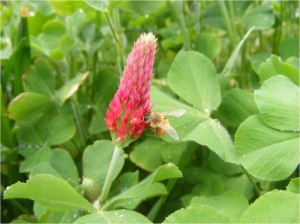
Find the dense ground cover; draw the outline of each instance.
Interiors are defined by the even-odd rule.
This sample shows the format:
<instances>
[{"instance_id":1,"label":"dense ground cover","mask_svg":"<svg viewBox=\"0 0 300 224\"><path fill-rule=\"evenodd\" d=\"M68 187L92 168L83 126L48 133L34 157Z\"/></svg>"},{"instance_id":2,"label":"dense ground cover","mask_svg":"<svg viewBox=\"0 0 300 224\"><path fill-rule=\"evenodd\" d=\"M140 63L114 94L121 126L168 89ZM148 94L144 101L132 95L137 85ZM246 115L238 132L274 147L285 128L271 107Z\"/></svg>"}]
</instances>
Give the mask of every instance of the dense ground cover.
<instances>
[{"instance_id":1,"label":"dense ground cover","mask_svg":"<svg viewBox=\"0 0 300 224\"><path fill-rule=\"evenodd\" d=\"M90 0L73 1L1 1L1 222L90 223L138 223L142 222L187 223L253 223L299 223L299 59L299 2L295 1L97 1ZM139 138L124 143L108 130L105 122L106 112L120 84L120 78L127 63L127 57L140 34L151 32L156 36L157 42L150 98L153 112L168 112L176 110L186 111L181 117L168 117L170 124L178 134L180 140L174 140L167 135L155 136L147 128ZM111 165L113 154L115 165ZM116 157L116 143L119 151Z\"/></svg>"}]
</instances>

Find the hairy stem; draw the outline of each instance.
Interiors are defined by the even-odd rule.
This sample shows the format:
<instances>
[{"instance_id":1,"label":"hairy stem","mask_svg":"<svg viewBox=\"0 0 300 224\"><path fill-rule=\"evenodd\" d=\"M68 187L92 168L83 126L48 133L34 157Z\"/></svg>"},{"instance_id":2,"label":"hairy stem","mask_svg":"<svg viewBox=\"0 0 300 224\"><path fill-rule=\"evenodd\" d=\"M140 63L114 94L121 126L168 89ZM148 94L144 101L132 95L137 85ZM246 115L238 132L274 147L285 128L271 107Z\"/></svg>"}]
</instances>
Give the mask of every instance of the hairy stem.
<instances>
[{"instance_id":1,"label":"hairy stem","mask_svg":"<svg viewBox=\"0 0 300 224\"><path fill-rule=\"evenodd\" d=\"M110 190L112 182L113 182L113 175L116 164L118 159L121 154L122 150L117 144L114 149L114 150L111 162L110 163L108 171L104 184L100 198L100 205L104 205L103 204L106 200Z\"/></svg>"}]
</instances>

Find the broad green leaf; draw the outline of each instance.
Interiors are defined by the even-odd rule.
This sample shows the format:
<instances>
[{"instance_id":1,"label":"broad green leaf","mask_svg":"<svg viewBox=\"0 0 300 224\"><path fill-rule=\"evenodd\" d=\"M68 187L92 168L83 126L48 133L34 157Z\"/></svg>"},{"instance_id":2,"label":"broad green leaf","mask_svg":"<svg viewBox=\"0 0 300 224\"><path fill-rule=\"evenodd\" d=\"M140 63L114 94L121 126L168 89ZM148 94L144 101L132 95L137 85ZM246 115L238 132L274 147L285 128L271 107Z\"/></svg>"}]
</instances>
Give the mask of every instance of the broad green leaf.
<instances>
[{"instance_id":1,"label":"broad green leaf","mask_svg":"<svg viewBox=\"0 0 300 224\"><path fill-rule=\"evenodd\" d=\"M298 195L300 190L299 185L300 187L299 181L299 177L297 178L291 179L291 180L286 188L287 190L294 193L298 193Z\"/></svg>"},{"instance_id":2,"label":"broad green leaf","mask_svg":"<svg viewBox=\"0 0 300 224\"><path fill-rule=\"evenodd\" d=\"M254 72L258 73L258 71L260 64L264 62L270 55L269 53L265 52L260 52L256 54L251 58L251 66Z\"/></svg>"},{"instance_id":3,"label":"broad green leaf","mask_svg":"<svg viewBox=\"0 0 300 224\"><path fill-rule=\"evenodd\" d=\"M146 140L140 143L135 144L133 150L129 156L130 160L140 167L148 171L153 171L165 162L171 162L177 164L180 156L185 149L185 145L183 143L173 144L163 141L157 138L147 138Z\"/></svg>"},{"instance_id":4,"label":"broad green leaf","mask_svg":"<svg viewBox=\"0 0 300 224\"><path fill-rule=\"evenodd\" d=\"M262 83L266 80L273 76L278 75L282 75L286 76L294 83L299 86L300 85L299 80L299 69L296 67L290 64L283 62L282 62L281 58L275 55L271 55L265 62L260 65L258 71L257 71L260 78L260 82Z\"/></svg>"},{"instance_id":5,"label":"broad green leaf","mask_svg":"<svg viewBox=\"0 0 300 224\"><path fill-rule=\"evenodd\" d=\"M50 98L44 95L36 93L28 92L23 92L15 98L13 99L9 105L8 110L10 118L15 119L13 120L28 122L32 122L32 120L39 118L42 114L42 113L52 102Z\"/></svg>"},{"instance_id":6,"label":"broad green leaf","mask_svg":"<svg viewBox=\"0 0 300 224\"><path fill-rule=\"evenodd\" d=\"M91 118L90 124L88 130L90 134L98 134L107 130L108 130L106 124L105 125L104 115L96 111L93 115L92 120Z\"/></svg>"},{"instance_id":7,"label":"broad green leaf","mask_svg":"<svg viewBox=\"0 0 300 224\"><path fill-rule=\"evenodd\" d=\"M225 23L224 18L220 9L218 2L212 2L205 7L203 13L203 17L202 21L204 25L209 27L216 28L224 30L226 30L226 26ZM227 10L228 11L232 9L235 16L238 18L243 15L243 14L245 10L251 2L252 1L234 1L230 2L228 1L224 1L226 6ZM236 24L232 24L233 26Z\"/></svg>"},{"instance_id":8,"label":"broad green leaf","mask_svg":"<svg viewBox=\"0 0 300 224\"><path fill-rule=\"evenodd\" d=\"M299 216L299 198L300 200L299 194L291 193L292 192L274 190L263 195L258 198L254 203L250 205L248 209L246 209L239 221L239 223L300 223Z\"/></svg>"},{"instance_id":9,"label":"broad green leaf","mask_svg":"<svg viewBox=\"0 0 300 224\"><path fill-rule=\"evenodd\" d=\"M55 149L52 153L49 159L49 164L62 176L64 180L68 181L72 186L76 187L79 183L79 178L76 165L75 164L72 158L69 153L65 150L61 149Z\"/></svg>"},{"instance_id":10,"label":"broad green leaf","mask_svg":"<svg viewBox=\"0 0 300 224\"><path fill-rule=\"evenodd\" d=\"M212 3L206 7L203 13L203 17L202 21L205 26L226 30L226 26L223 19L222 14L219 7L217 3Z\"/></svg>"},{"instance_id":11,"label":"broad green leaf","mask_svg":"<svg viewBox=\"0 0 300 224\"><path fill-rule=\"evenodd\" d=\"M211 150L217 153L223 160L234 163L237 163L234 153L234 147L230 136L225 128L215 119L211 119L207 113L204 113L176 100L165 93L161 91L157 88L153 87L151 94L151 103L155 104L153 111L163 112L167 112L178 109L183 109L187 111L182 117L178 118L171 118L171 116L169 120L172 127L173 126L179 135L179 139L185 141L194 141L199 144L208 146ZM168 137L164 137L165 139Z\"/></svg>"},{"instance_id":12,"label":"broad green leaf","mask_svg":"<svg viewBox=\"0 0 300 224\"><path fill-rule=\"evenodd\" d=\"M223 213L215 209L210 206L202 205L195 204L183 209L181 209L175 212L170 215L164 220L163 224L168 223L229 223L229 220L227 216Z\"/></svg>"},{"instance_id":13,"label":"broad green leaf","mask_svg":"<svg viewBox=\"0 0 300 224\"><path fill-rule=\"evenodd\" d=\"M102 11L106 10L109 2L108 0L97 1L95 0L85 0L86 4L87 4L92 7L92 8L97 10Z\"/></svg>"},{"instance_id":14,"label":"broad green leaf","mask_svg":"<svg viewBox=\"0 0 300 224\"><path fill-rule=\"evenodd\" d=\"M255 99L259 109L261 118L268 126L285 131L300 131L300 116L299 118L300 110L300 88L290 81L287 77L280 75L274 76L264 82L260 89L255 91Z\"/></svg>"},{"instance_id":15,"label":"broad green leaf","mask_svg":"<svg viewBox=\"0 0 300 224\"><path fill-rule=\"evenodd\" d=\"M65 181L51 175L45 174L43 175L38 175L32 178L25 183L18 182L18 183L12 185L5 190L4 195L4 199L15 198L25 198L34 200L40 203L46 207L50 209L57 210L74 210L95 211L96 209L73 188Z\"/></svg>"},{"instance_id":16,"label":"broad green leaf","mask_svg":"<svg viewBox=\"0 0 300 224\"><path fill-rule=\"evenodd\" d=\"M109 1L109 8L113 9L117 8L118 9L125 10L130 12L137 13L143 15L151 13L153 13L163 6L166 3L163 1L138 1L131 0L127 1Z\"/></svg>"},{"instance_id":17,"label":"broad green leaf","mask_svg":"<svg viewBox=\"0 0 300 224\"><path fill-rule=\"evenodd\" d=\"M292 37L290 37L285 39L280 43L279 48L279 53L280 55L284 60L288 58L293 56L298 57L299 57L299 39ZM299 60L298 63L299 65Z\"/></svg>"},{"instance_id":18,"label":"broad green leaf","mask_svg":"<svg viewBox=\"0 0 300 224\"><path fill-rule=\"evenodd\" d=\"M109 167L112 157L114 149L114 144L110 141L105 140L96 141L93 145L87 147L84 152L82 160L83 168L83 178L89 178L93 180L101 190L105 180ZM123 166L124 162L124 152L120 152L123 153L119 157L114 170L113 179L115 179L121 170Z\"/></svg>"},{"instance_id":19,"label":"broad green leaf","mask_svg":"<svg viewBox=\"0 0 300 224\"><path fill-rule=\"evenodd\" d=\"M193 51L180 51L177 55L172 64L169 70L168 75L168 83L171 89L183 99L189 103L196 107L200 110L206 112L210 112L216 109L219 105L221 101L221 96L220 89L216 72L215 68L212 62L205 56L200 53Z\"/></svg>"},{"instance_id":20,"label":"broad green leaf","mask_svg":"<svg viewBox=\"0 0 300 224\"><path fill-rule=\"evenodd\" d=\"M226 161L233 163L237 163L237 160L234 152L234 148L233 143L229 134L226 129L222 126L218 120L214 119L209 119L201 123L183 138L183 140L192 140L200 144L208 146L211 149L223 159Z\"/></svg>"},{"instance_id":21,"label":"broad green leaf","mask_svg":"<svg viewBox=\"0 0 300 224\"><path fill-rule=\"evenodd\" d=\"M255 26L256 29L261 30L267 29L272 27L275 22L275 17L272 13L272 4L270 3L265 3L253 9L251 9L247 10L245 14L243 15L242 20L243 25L248 29L253 26Z\"/></svg>"},{"instance_id":22,"label":"broad green leaf","mask_svg":"<svg viewBox=\"0 0 300 224\"><path fill-rule=\"evenodd\" d=\"M170 163L165 165L161 166L149 176L139 183L118 195L108 200L104 207L105 209L118 208L120 207L133 209L142 201L150 197L167 194L165 187L161 184L157 182L167 179L178 178L182 177L182 174L178 168L173 164Z\"/></svg>"},{"instance_id":23,"label":"broad green leaf","mask_svg":"<svg viewBox=\"0 0 300 224\"><path fill-rule=\"evenodd\" d=\"M235 135L235 140L236 152L243 167L252 175L260 179L273 181L282 180L286 178L293 173L299 162L299 133L288 132L284 132L271 128L264 124L258 115L253 115L244 121L240 126Z\"/></svg>"},{"instance_id":24,"label":"broad green leaf","mask_svg":"<svg viewBox=\"0 0 300 224\"><path fill-rule=\"evenodd\" d=\"M46 161L46 162L41 163L35 166L30 173L30 176L33 177L38 175L42 175L46 174L62 179L64 179L62 175L48 162L50 161ZM65 181L67 181L66 179Z\"/></svg>"},{"instance_id":25,"label":"broad green leaf","mask_svg":"<svg viewBox=\"0 0 300 224\"><path fill-rule=\"evenodd\" d=\"M298 70L300 69L300 65L299 62L300 58L298 57L297 57L291 56L293 57L290 57L284 62L291 65L299 69Z\"/></svg>"},{"instance_id":26,"label":"broad green leaf","mask_svg":"<svg viewBox=\"0 0 300 224\"><path fill-rule=\"evenodd\" d=\"M45 141L46 141L48 133L45 129L49 124L49 120L47 116L42 116L42 117L29 123L17 122L15 127L15 131L17 138L20 143L18 149L19 147L19 153L25 157L31 155L44 146L47 145Z\"/></svg>"},{"instance_id":27,"label":"broad green leaf","mask_svg":"<svg viewBox=\"0 0 300 224\"><path fill-rule=\"evenodd\" d=\"M218 173L220 173L229 176L236 175L242 173L242 170L240 165L230 163L226 162L219 157L219 156L212 152L208 154L208 161L212 169Z\"/></svg>"},{"instance_id":28,"label":"broad green leaf","mask_svg":"<svg viewBox=\"0 0 300 224\"><path fill-rule=\"evenodd\" d=\"M227 191L222 194L222 195L206 197L207 196L199 196L195 197L191 200L190 205L195 205L197 204L205 206L210 206L215 209L222 213L223 213L229 218L230 222L237 222L244 211L244 210L248 208L248 202L246 198L241 194L237 192L233 191Z\"/></svg>"},{"instance_id":29,"label":"broad green leaf","mask_svg":"<svg viewBox=\"0 0 300 224\"><path fill-rule=\"evenodd\" d=\"M50 0L50 2L55 11L62 16L66 16L73 13L78 10L80 9L86 11L87 11L91 8L85 4L84 0L71 1L67 0Z\"/></svg>"},{"instance_id":30,"label":"broad green leaf","mask_svg":"<svg viewBox=\"0 0 300 224\"><path fill-rule=\"evenodd\" d=\"M35 217L38 219L41 224L41 222L48 223L74 223L75 220L81 215L81 211L77 210L56 211L51 211L42 205L36 202L35 201L33 208Z\"/></svg>"},{"instance_id":31,"label":"broad green leaf","mask_svg":"<svg viewBox=\"0 0 300 224\"><path fill-rule=\"evenodd\" d=\"M127 210L116 210L112 211L102 211L95 213L89 214L81 217L74 222L77 223L108 223L106 224L113 223L122 223L126 224L137 223L151 223L148 219L139 213L133 211Z\"/></svg>"},{"instance_id":32,"label":"broad green leaf","mask_svg":"<svg viewBox=\"0 0 300 224\"><path fill-rule=\"evenodd\" d=\"M70 80L61 87L56 93L56 101L59 105L63 105L65 101L69 98L77 91L79 87L89 75L89 72L86 72L86 73L79 75L74 78Z\"/></svg>"},{"instance_id":33,"label":"broad green leaf","mask_svg":"<svg viewBox=\"0 0 300 224\"><path fill-rule=\"evenodd\" d=\"M210 34L205 33L198 36L195 41L195 49L206 56L211 59L215 58L219 53L221 50L221 45L219 41L214 36Z\"/></svg>"},{"instance_id":34,"label":"broad green leaf","mask_svg":"<svg viewBox=\"0 0 300 224\"><path fill-rule=\"evenodd\" d=\"M51 97L54 95L55 81L52 73L51 68L47 61L42 59L37 59L34 64L29 71L25 75L23 83L25 91L38 93Z\"/></svg>"},{"instance_id":35,"label":"broad green leaf","mask_svg":"<svg viewBox=\"0 0 300 224\"><path fill-rule=\"evenodd\" d=\"M191 191L191 192L194 196L199 195L210 196L215 195L219 195L224 192L224 184L222 179L224 175L218 174L216 173L209 168L207 167L199 167L193 166L184 170L183 176L184 176L186 182L190 183L194 185Z\"/></svg>"},{"instance_id":36,"label":"broad green leaf","mask_svg":"<svg viewBox=\"0 0 300 224\"><path fill-rule=\"evenodd\" d=\"M69 140L74 136L76 132L76 128L72 117L62 114L54 117L47 128L49 133L47 140L48 145L56 145L61 144Z\"/></svg>"},{"instance_id":37,"label":"broad green leaf","mask_svg":"<svg viewBox=\"0 0 300 224\"><path fill-rule=\"evenodd\" d=\"M137 184L138 184L139 172L138 170L134 172L127 172L121 175L113 185L113 186L111 189L109 196L115 196L121 193Z\"/></svg>"},{"instance_id":38,"label":"broad green leaf","mask_svg":"<svg viewBox=\"0 0 300 224\"><path fill-rule=\"evenodd\" d=\"M258 110L256 105L254 99L253 93L237 88L235 88L225 93L221 104L218 109L217 113L217 117L222 121L227 124L234 127L238 127L240 124L242 122L248 117L253 114L258 113Z\"/></svg>"},{"instance_id":39,"label":"broad green leaf","mask_svg":"<svg viewBox=\"0 0 300 224\"><path fill-rule=\"evenodd\" d=\"M245 196L248 200L248 201L252 200L254 195L255 195L253 188L253 184L250 181L248 177L244 174L243 175L235 176L230 177L226 178L224 185L224 191L235 191L240 193Z\"/></svg>"},{"instance_id":40,"label":"broad green leaf","mask_svg":"<svg viewBox=\"0 0 300 224\"><path fill-rule=\"evenodd\" d=\"M138 166L145 170L149 171L153 171L163 163L161 156L161 149L165 146L171 144L158 139L148 138L145 141L138 144L135 144L133 150L130 154L129 156L130 160Z\"/></svg>"},{"instance_id":41,"label":"broad green leaf","mask_svg":"<svg viewBox=\"0 0 300 224\"><path fill-rule=\"evenodd\" d=\"M32 155L27 157L20 165L20 172L28 172L32 171L33 168L39 164L47 161L51 154L51 149L48 147L43 147L39 149Z\"/></svg>"}]
</instances>

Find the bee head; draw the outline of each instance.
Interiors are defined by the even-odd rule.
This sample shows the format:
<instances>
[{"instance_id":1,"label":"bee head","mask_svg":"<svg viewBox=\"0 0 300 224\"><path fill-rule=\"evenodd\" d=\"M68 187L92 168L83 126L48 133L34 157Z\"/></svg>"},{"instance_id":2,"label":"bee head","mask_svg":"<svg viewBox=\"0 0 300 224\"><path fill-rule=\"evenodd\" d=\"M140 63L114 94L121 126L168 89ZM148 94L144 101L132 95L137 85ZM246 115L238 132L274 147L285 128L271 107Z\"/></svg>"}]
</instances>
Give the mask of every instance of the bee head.
<instances>
[{"instance_id":1,"label":"bee head","mask_svg":"<svg viewBox=\"0 0 300 224\"><path fill-rule=\"evenodd\" d=\"M144 118L144 122L148 123L149 121L150 112L147 112L144 117L143 120Z\"/></svg>"}]
</instances>

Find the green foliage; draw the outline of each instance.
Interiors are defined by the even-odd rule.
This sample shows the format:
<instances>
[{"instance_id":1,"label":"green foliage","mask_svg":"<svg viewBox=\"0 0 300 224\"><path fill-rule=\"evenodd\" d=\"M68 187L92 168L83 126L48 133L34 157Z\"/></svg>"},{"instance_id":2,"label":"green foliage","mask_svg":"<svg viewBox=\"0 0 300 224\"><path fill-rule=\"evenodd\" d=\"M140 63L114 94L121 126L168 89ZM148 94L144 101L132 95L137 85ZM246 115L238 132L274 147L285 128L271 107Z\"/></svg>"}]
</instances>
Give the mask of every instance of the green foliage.
<instances>
[{"instance_id":1,"label":"green foliage","mask_svg":"<svg viewBox=\"0 0 300 224\"><path fill-rule=\"evenodd\" d=\"M29 180L25 183L18 182L5 191L4 198L27 198L32 199L42 204L46 207L50 209L57 210L66 210L70 209L74 210L78 209L88 211L95 211L92 205L77 192L65 181L59 178L52 176L48 174L42 174L34 177Z\"/></svg>"},{"instance_id":2,"label":"green foliage","mask_svg":"<svg viewBox=\"0 0 300 224\"><path fill-rule=\"evenodd\" d=\"M1 218L3 223L177 223L299 223L299 143L300 139L299 44L298 19L296 10L300 7L297 1L157 1L97 1L91 0L69 1L61 0L33 1L1 1L1 38L0 42L1 78ZM179 140L175 141L167 135L154 136L147 128L141 137L127 147L118 151L118 158L113 161L115 147L105 123L106 110L118 88L119 81L132 45L139 35L145 32L153 32L157 38L157 49L151 93L151 110L157 112L186 111L181 117L166 117L179 136Z\"/></svg>"},{"instance_id":3,"label":"green foliage","mask_svg":"<svg viewBox=\"0 0 300 224\"><path fill-rule=\"evenodd\" d=\"M269 192L262 196L258 199L244 212L239 221L242 223L260 223L262 222L267 223L282 222L295 223L299 223L299 217L298 213L299 209L299 194L292 193L285 191L281 191L276 190Z\"/></svg>"}]
</instances>

